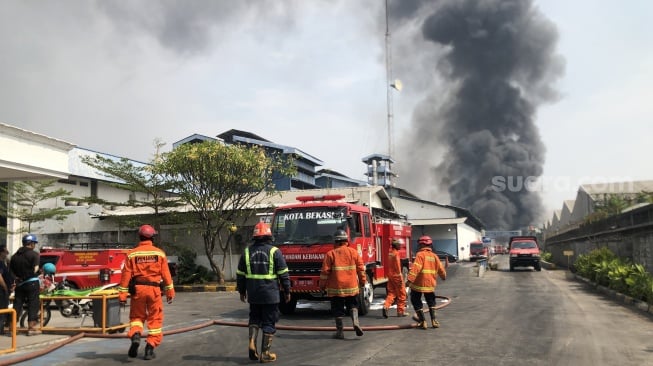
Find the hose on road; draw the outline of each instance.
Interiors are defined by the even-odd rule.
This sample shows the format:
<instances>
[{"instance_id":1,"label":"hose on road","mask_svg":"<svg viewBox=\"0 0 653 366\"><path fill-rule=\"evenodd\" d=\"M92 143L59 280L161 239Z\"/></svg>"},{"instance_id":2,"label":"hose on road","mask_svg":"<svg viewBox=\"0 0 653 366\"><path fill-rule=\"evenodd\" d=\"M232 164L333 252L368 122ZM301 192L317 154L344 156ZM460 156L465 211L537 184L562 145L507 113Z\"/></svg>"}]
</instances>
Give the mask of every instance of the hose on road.
<instances>
[{"instance_id":1,"label":"hose on road","mask_svg":"<svg viewBox=\"0 0 653 366\"><path fill-rule=\"evenodd\" d=\"M21 362L25 362L52 352L66 345L85 337L92 338L126 338L126 334L119 333L107 334L87 332L80 332L40 350L23 354L19 356L5 360L0 360L0 366L11 365ZM163 331L164 336L193 331L215 325L226 326L248 327L248 322L236 322L220 320L213 320L194 325ZM276 327L278 330L299 331L336 331L335 326L300 326L277 324ZM415 328L417 324L403 324L401 325L362 326L363 331L375 331L394 330ZM436 311L451 304L450 298L436 295L435 297L443 300L440 305L436 305ZM345 327L344 330L349 331L353 331L353 327ZM141 336L145 338L147 333Z\"/></svg>"}]
</instances>

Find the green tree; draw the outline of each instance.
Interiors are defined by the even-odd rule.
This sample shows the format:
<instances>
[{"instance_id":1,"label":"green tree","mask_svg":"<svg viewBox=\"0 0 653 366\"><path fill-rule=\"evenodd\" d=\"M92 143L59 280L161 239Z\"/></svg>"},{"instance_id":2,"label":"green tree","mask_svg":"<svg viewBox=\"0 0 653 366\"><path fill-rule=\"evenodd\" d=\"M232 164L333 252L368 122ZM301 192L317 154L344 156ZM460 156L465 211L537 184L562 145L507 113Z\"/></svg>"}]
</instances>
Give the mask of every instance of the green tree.
<instances>
[{"instance_id":1,"label":"green tree","mask_svg":"<svg viewBox=\"0 0 653 366\"><path fill-rule=\"evenodd\" d=\"M259 146L225 145L219 142L209 141L194 144L185 144L165 154L158 165L167 176L170 181L174 181L176 190L191 207L199 222L204 243L205 252L211 267L220 283L224 283L224 269L228 247L231 241L232 234L229 228L235 223L246 218L254 205L267 196L274 194L273 179L278 176L296 174L292 158L285 158L279 154L269 153ZM213 257L217 242L225 257L221 267L216 264Z\"/></svg>"},{"instance_id":2,"label":"green tree","mask_svg":"<svg viewBox=\"0 0 653 366\"><path fill-rule=\"evenodd\" d=\"M164 210L180 206L184 203L175 195L171 194L172 183L166 180L156 169L156 164L161 158L160 148L165 145L156 139L154 143L156 151L152 164L135 165L132 161L125 158L109 158L98 154L93 157L87 156L81 158L84 163L97 170L100 174L118 181L117 183L107 183L117 188L135 193L147 193L147 199L143 200L133 198L125 202L110 202L93 197L84 197L85 201L103 204L124 205L135 207L148 207L153 209L153 225L160 233L161 217ZM132 224L136 223L131 220Z\"/></svg>"},{"instance_id":3,"label":"green tree","mask_svg":"<svg viewBox=\"0 0 653 366\"><path fill-rule=\"evenodd\" d=\"M643 191L642 191L638 193L637 194L635 198L635 202L640 203L653 203L653 192Z\"/></svg>"},{"instance_id":4,"label":"green tree","mask_svg":"<svg viewBox=\"0 0 653 366\"><path fill-rule=\"evenodd\" d=\"M595 212L599 213L599 215L606 217L617 215L621 213L624 209L630 206L631 202L622 195L616 194L608 194L604 196L603 201L599 203L601 204L596 208Z\"/></svg>"},{"instance_id":5,"label":"green tree","mask_svg":"<svg viewBox=\"0 0 653 366\"><path fill-rule=\"evenodd\" d=\"M12 233L32 232L34 222L35 223L51 219L62 221L68 216L75 213L76 211L61 207L45 208L41 205L42 202L59 198L67 198L73 191L68 191L62 188L56 189L52 189L57 180L40 180L38 181L21 181L10 183L6 185L0 185L0 201L8 203L5 205L0 205L0 215L4 216L11 219L17 219L21 221L21 227ZM6 235L7 228L0 228Z\"/></svg>"}]
</instances>

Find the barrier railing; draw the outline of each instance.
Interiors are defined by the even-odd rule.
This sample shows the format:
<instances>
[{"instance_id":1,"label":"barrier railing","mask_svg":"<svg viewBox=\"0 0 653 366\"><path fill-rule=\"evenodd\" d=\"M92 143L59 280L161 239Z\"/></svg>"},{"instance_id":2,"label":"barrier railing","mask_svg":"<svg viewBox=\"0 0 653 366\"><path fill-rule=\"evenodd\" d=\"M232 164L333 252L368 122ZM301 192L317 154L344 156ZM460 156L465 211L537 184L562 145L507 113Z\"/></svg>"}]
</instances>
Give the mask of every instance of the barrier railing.
<instances>
[{"instance_id":1,"label":"barrier railing","mask_svg":"<svg viewBox=\"0 0 653 366\"><path fill-rule=\"evenodd\" d=\"M11 323L10 321L11 327L10 331L11 333L11 348L3 348L5 349L0 348L0 354L10 353L11 352L15 352L17 344L16 334L17 324L17 317L16 312L13 308L6 309L0 309L0 314L11 314ZM0 326L4 327L4 324L1 324Z\"/></svg>"},{"instance_id":2,"label":"barrier railing","mask_svg":"<svg viewBox=\"0 0 653 366\"><path fill-rule=\"evenodd\" d=\"M97 294L80 297L74 296L45 296L41 297L41 310L40 329L44 332L62 332L77 331L111 333L124 330L129 324L120 322L120 307L118 294L113 293L111 294ZM52 301L63 300L78 301L88 299L92 301L92 313L86 314L79 314L82 319L79 327L69 327L43 326L43 322L44 306ZM91 315L94 322L94 327L84 327L85 317ZM52 318L49 323L49 326L53 324Z\"/></svg>"}]
</instances>

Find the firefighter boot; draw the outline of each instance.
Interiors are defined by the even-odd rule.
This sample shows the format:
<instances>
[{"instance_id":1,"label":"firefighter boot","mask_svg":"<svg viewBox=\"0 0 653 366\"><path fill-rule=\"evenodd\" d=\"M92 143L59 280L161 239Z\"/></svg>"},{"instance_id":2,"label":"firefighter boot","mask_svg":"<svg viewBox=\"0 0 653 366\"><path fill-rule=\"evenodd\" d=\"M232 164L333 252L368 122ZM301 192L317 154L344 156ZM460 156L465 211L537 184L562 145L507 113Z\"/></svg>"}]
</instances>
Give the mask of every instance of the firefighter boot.
<instances>
[{"instance_id":1,"label":"firefighter boot","mask_svg":"<svg viewBox=\"0 0 653 366\"><path fill-rule=\"evenodd\" d=\"M351 309L351 314L352 324L357 336L363 336L363 331L359 323L358 316L358 309Z\"/></svg>"},{"instance_id":2,"label":"firefighter boot","mask_svg":"<svg viewBox=\"0 0 653 366\"><path fill-rule=\"evenodd\" d=\"M388 318L388 308L387 308L384 306L382 310L382 314L383 318Z\"/></svg>"},{"instance_id":3,"label":"firefighter boot","mask_svg":"<svg viewBox=\"0 0 653 366\"><path fill-rule=\"evenodd\" d=\"M151 360L155 358L156 356L154 352L154 347L148 343L145 348L144 360Z\"/></svg>"},{"instance_id":4,"label":"firefighter boot","mask_svg":"<svg viewBox=\"0 0 653 366\"><path fill-rule=\"evenodd\" d=\"M133 358L137 357L139 345L140 345L140 334L141 333L137 332L131 336L131 345L128 352L128 356L132 358Z\"/></svg>"},{"instance_id":5,"label":"firefighter boot","mask_svg":"<svg viewBox=\"0 0 653 366\"><path fill-rule=\"evenodd\" d=\"M440 326L440 325L436 318L436 308L434 307L430 307L429 309L432 327L435 328L439 328Z\"/></svg>"},{"instance_id":6,"label":"firefighter boot","mask_svg":"<svg viewBox=\"0 0 653 366\"><path fill-rule=\"evenodd\" d=\"M41 331L36 328L38 326L39 322L37 321L28 321L28 328L27 335L30 336L38 335L42 333Z\"/></svg>"},{"instance_id":7,"label":"firefighter boot","mask_svg":"<svg viewBox=\"0 0 653 366\"><path fill-rule=\"evenodd\" d=\"M272 342L273 334L263 333L262 344L259 362L262 363L272 362L276 361L276 354L270 352L271 342Z\"/></svg>"},{"instance_id":8,"label":"firefighter boot","mask_svg":"<svg viewBox=\"0 0 653 366\"><path fill-rule=\"evenodd\" d=\"M336 326L336 332L333 336L333 338L338 339L344 339L343 324L343 318L341 317L337 317L335 318Z\"/></svg>"},{"instance_id":9,"label":"firefighter boot","mask_svg":"<svg viewBox=\"0 0 653 366\"><path fill-rule=\"evenodd\" d=\"M427 325L425 319L424 313L422 309L418 309L420 310L416 310L416 315L412 318L418 322L417 324L417 328L420 329L427 329Z\"/></svg>"},{"instance_id":10,"label":"firefighter boot","mask_svg":"<svg viewBox=\"0 0 653 366\"><path fill-rule=\"evenodd\" d=\"M259 360L259 355L257 351L257 338L259 330L259 327L256 325L249 325L249 343L248 347L249 353L249 359L252 360Z\"/></svg>"}]
</instances>

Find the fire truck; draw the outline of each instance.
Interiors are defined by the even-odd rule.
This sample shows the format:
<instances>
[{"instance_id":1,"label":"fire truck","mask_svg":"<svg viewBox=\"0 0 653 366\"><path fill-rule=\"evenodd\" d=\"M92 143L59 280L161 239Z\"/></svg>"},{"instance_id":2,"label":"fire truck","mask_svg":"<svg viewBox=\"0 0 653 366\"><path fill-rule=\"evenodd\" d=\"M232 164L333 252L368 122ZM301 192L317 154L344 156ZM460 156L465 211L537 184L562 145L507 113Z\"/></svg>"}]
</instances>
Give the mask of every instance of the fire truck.
<instances>
[{"instance_id":1,"label":"fire truck","mask_svg":"<svg viewBox=\"0 0 653 366\"><path fill-rule=\"evenodd\" d=\"M409 271L411 227L405 217L391 211L344 201L345 195L334 195L302 196L296 197L299 202L278 207L274 211L271 221L271 228L275 244L284 256L289 269L291 284L291 301L287 303L281 302L279 308L282 314L290 314L295 311L298 300L328 300L322 293L319 287L319 277L325 254L334 247L333 235L337 229L344 229L349 237L349 245L357 250L365 264L367 276L367 284L360 289L359 314L364 315L368 313L373 299L374 287L385 286L388 280L385 271L385 264L393 238L402 238L404 243L400 251L404 275Z\"/></svg>"},{"instance_id":2,"label":"fire truck","mask_svg":"<svg viewBox=\"0 0 653 366\"><path fill-rule=\"evenodd\" d=\"M110 283L119 283L123 267L129 250L132 246L112 244L81 244L71 244L66 248L43 247L40 251L40 268L47 263L53 263L56 268L55 282L66 280L71 288L83 289L97 287Z\"/></svg>"}]
</instances>

